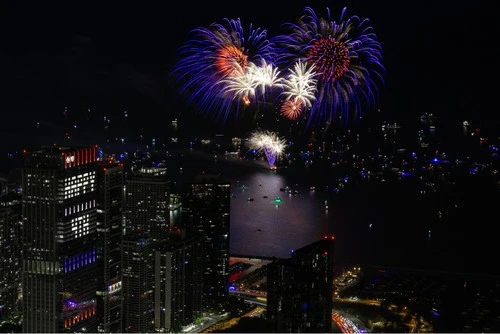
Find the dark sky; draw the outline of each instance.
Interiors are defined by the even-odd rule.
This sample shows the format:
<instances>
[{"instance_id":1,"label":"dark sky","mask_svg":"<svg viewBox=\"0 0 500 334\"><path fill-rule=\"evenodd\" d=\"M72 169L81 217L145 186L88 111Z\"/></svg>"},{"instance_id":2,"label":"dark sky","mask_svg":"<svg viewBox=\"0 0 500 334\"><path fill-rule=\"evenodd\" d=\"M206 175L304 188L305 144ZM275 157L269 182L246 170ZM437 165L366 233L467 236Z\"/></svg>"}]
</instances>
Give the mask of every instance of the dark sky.
<instances>
[{"instance_id":1,"label":"dark sky","mask_svg":"<svg viewBox=\"0 0 500 334\"><path fill-rule=\"evenodd\" d=\"M370 19L383 48L383 58L387 73L385 85L381 89L380 107L391 120L415 119L422 113L429 112L487 123L498 122L498 108L494 98L498 94L499 62L499 16L494 1L373 1L369 0L335 1L216 1L98 1L68 1L64 2L20 1L5 0L0 6L0 70L2 117L9 119L2 125L13 124L33 117L58 118L64 105L97 108L142 108L142 113L152 116L178 109L178 103L166 77L176 59L176 50L187 37L189 30L199 26L207 26L224 18L241 18L244 28L251 24L268 30L269 35L278 34L281 23L297 19L305 6L310 6L322 13L327 6L332 10L332 17L337 18L342 7L347 7L348 14Z\"/></svg>"}]
</instances>

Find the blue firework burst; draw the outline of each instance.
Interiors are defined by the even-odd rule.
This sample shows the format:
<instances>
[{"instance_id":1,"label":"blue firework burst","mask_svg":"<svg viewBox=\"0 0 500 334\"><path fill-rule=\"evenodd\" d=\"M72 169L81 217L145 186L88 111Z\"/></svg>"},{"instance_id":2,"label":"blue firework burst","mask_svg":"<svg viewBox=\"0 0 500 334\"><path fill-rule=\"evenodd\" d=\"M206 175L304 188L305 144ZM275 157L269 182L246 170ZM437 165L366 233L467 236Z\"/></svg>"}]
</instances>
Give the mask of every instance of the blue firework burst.
<instances>
[{"instance_id":1,"label":"blue firework burst","mask_svg":"<svg viewBox=\"0 0 500 334\"><path fill-rule=\"evenodd\" d=\"M325 17L320 17L311 7L306 7L301 17L295 22L288 22L283 25L284 33L273 38L273 43L277 46L278 56L277 62L279 66L290 67L300 61L312 67L315 73L317 89L314 102L308 111L307 124L324 126L336 121L347 122L350 116L360 117L363 106L373 106L378 100L378 86L384 82L385 68L382 62L382 48L368 19L361 19L357 16L346 17L346 7L342 11L338 21L332 20L328 7Z\"/></svg>"},{"instance_id":2,"label":"blue firework burst","mask_svg":"<svg viewBox=\"0 0 500 334\"><path fill-rule=\"evenodd\" d=\"M222 23L213 23L208 28L200 27L191 30L191 36L178 50L180 59L174 66L172 73L175 77L179 85L181 94L187 97L188 104L193 106L204 115L212 118L224 124L231 114L237 117L242 107L249 103L248 96L246 99L235 96L235 89L228 89L229 83L238 81L239 77L244 77L251 66L258 66L272 63L275 59L275 49L267 37L267 31L260 28L254 28L251 24L246 35L239 19L223 19Z\"/></svg>"}]
</instances>

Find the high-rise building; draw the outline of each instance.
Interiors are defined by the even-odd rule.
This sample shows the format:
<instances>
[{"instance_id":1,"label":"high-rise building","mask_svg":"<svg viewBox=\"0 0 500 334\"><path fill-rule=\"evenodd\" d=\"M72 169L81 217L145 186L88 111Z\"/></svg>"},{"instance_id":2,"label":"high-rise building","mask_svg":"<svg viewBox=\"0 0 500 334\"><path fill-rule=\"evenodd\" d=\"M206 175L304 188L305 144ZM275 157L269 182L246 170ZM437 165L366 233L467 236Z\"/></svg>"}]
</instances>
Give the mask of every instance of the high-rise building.
<instances>
[{"instance_id":1,"label":"high-rise building","mask_svg":"<svg viewBox=\"0 0 500 334\"><path fill-rule=\"evenodd\" d=\"M97 185L98 189L97 210L97 263L98 269L97 278L97 310L98 332L115 333L122 332L122 314L121 310L122 296L122 245L123 231L122 227L123 211L123 197L124 177L122 165L110 162L100 162L97 169Z\"/></svg>"},{"instance_id":2,"label":"high-rise building","mask_svg":"<svg viewBox=\"0 0 500 334\"><path fill-rule=\"evenodd\" d=\"M21 229L21 221L20 214L15 207L19 205L4 204L2 201L0 204L0 321L4 320L15 313L18 309L18 305L21 289L21 268L20 264L21 256L21 247L20 243Z\"/></svg>"},{"instance_id":3,"label":"high-rise building","mask_svg":"<svg viewBox=\"0 0 500 334\"><path fill-rule=\"evenodd\" d=\"M168 222L170 214L169 206L170 202L169 190L170 186L170 182L167 177L167 167L160 167L151 166L144 167L132 172L132 175L126 180L125 201L124 217L126 234L137 236L149 236L152 226L160 222Z\"/></svg>"},{"instance_id":4,"label":"high-rise building","mask_svg":"<svg viewBox=\"0 0 500 334\"><path fill-rule=\"evenodd\" d=\"M123 241L123 281L122 285L123 295L123 332L136 333L149 333L154 331L153 305L154 281L154 245L150 238L143 237L133 238L127 235Z\"/></svg>"},{"instance_id":5,"label":"high-rise building","mask_svg":"<svg viewBox=\"0 0 500 334\"><path fill-rule=\"evenodd\" d=\"M192 182L185 183L182 195L182 203L183 213L182 223L186 228L188 234L192 233L204 236L204 256L203 301L204 307L213 308L223 308L228 296L229 270L229 245L230 223L230 181L224 179L219 176L203 174L199 176Z\"/></svg>"},{"instance_id":6,"label":"high-rise building","mask_svg":"<svg viewBox=\"0 0 500 334\"><path fill-rule=\"evenodd\" d=\"M154 296L155 322L155 332L180 332L181 328L192 323L202 315L203 271L203 238L199 236L187 236L184 230L173 226L168 233L168 241L164 241L155 251L155 292Z\"/></svg>"},{"instance_id":7,"label":"high-rise building","mask_svg":"<svg viewBox=\"0 0 500 334\"><path fill-rule=\"evenodd\" d=\"M72 148L53 146L24 154L24 165L22 171L22 191L23 253L22 267L23 275L23 332L97 332L96 310L97 304L96 298L97 266L96 231L97 227L96 218L97 191L96 178L96 147Z\"/></svg>"},{"instance_id":8,"label":"high-rise building","mask_svg":"<svg viewBox=\"0 0 500 334\"><path fill-rule=\"evenodd\" d=\"M332 310L333 272L333 254L334 238L328 236L322 239L295 251L290 259L278 259L268 265L267 315L272 327L272 332L307 333L325 333L332 332L332 323L331 314Z\"/></svg>"}]
</instances>

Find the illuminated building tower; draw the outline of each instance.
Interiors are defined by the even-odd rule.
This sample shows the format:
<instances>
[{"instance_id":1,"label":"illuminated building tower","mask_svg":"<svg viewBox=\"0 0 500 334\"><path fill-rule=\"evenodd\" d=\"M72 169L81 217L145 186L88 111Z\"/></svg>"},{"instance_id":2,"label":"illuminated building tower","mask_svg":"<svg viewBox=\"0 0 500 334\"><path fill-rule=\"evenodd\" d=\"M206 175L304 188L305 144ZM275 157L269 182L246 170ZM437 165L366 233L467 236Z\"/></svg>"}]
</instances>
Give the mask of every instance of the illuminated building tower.
<instances>
[{"instance_id":1,"label":"illuminated building tower","mask_svg":"<svg viewBox=\"0 0 500 334\"><path fill-rule=\"evenodd\" d=\"M151 224L155 224L159 221L168 222L170 214L169 207L170 198L169 193L170 182L167 177L167 167L152 167L143 167L138 170L133 172L132 176L126 180L125 201L125 206L124 215L126 234L137 236L150 236Z\"/></svg>"},{"instance_id":2,"label":"illuminated building tower","mask_svg":"<svg viewBox=\"0 0 500 334\"><path fill-rule=\"evenodd\" d=\"M22 263L23 277L23 332L93 332L97 331L96 310L96 281L97 277L96 220L97 189L96 182L96 147L89 147L77 149L59 147L49 147L25 153L22 177L23 259Z\"/></svg>"},{"instance_id":3,"label":"illuminated building tower","mask_svg":"<svg viewBox=\"0 0 500 334\"><path fill-rule=\"evenodd\" d=\"M182 195L183 216L182 223L186 228L188 234L197 234L204 237L204 256L203 301L204 307L213 308L223 308L228 296L229 270L229 244L230 222L230 182L217 176L202 175L192 182L185 183Z\"/></svg>"},{"instance_id":4,"label":"illuminated building tower","mask_svg":"<svg viewBox=\"0 0 500 334\"><path fill-rule=\"evenodd\" d=\"M202 316L203 260L203 238L199 236L186 237L185 231L176 227L172 227L168 235L169 240L164 242L155 250L155 291L154 295L155 323L155 332L180 332L182 326L186 326L192 323L198 318Z\"/></svg>"},{"instance_id":5,"label":"illuminated building tower","mask_svg":"<svg viewBox=\"0 0 500 334\"><path fill-rule=\"evenodd\" d=\"M122 332L122 315L121 311L122 295L121 287L122 285L122 242L123 232L122 228L123 202L123 189L124 183L123 166L120 164L103 162L98 165L97 174L98 200L97 201L97 260L98 269L97 294L97 308L98 332L117 333Z\"/></svg>"},{"instance_id":6,"label":"illuminated building tower","mask_svg":"<svg viewBox=\"0 0 500 334\"><path fill-rule=\"evenodd\" d=\"M272 325L272 332L307 333L327 333L332 332L332 323L331 314L332 310L333 256L333 248L334 244L333 237L327 237L295 251L290 259L278 259L268 265L267 315Z\"/></svg>"},{"instance_id":7,"label":"illuminated building tower","mask_svg":"<svg viewBox=\"0 0 500 334\"><path fill-rule=\"evenodd\" d=\"M21 231L20 213L15 209L16 205L1 201L0 206L0 322L14 313L18 308L19 297L21 290L21 268L20 264L21 250L21 246L19 242Z\"/></svg>"},{"instance_id":8,"label":"illuminated building tower","mask_svg":"<svg viewBox=\"0 0 500 334\"><path fill-rule=\"evenodd\" d=\"M153 276L154 272L154 248L150 238L141 237L133 238L127 236L123 242L123 281L122 285L123 295L123 332L138 333L149 333L154 331L153 304L154 280Z\"/></svg>"}]
</instances>

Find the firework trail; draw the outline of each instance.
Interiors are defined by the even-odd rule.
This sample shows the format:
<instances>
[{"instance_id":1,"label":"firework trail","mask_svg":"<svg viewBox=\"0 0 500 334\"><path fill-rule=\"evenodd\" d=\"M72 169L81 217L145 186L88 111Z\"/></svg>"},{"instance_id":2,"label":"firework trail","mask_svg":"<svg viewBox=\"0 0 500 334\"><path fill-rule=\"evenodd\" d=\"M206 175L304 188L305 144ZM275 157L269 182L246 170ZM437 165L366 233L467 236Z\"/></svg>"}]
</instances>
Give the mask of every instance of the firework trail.
<instances>
[{"instance_id":1,"label":"firework trail","mask_svg":"<svg viewBox=\"0 0 500 334\"><path fill-rule=\"evenodd\" d=\"M171 74L175 77L179 84L181 94L185 94L188 98L188 103L204 114L224 124L232 113L237 118L240 111L252 102L258 103L257 93L265 93L264 86L270 85L277 79L278 73L276 68L271 67L275 58L275 51L274 47L267 37L267 31L260 28L254 29L251 24L246 35L239 19L223 19L222 23L213 23L208 28L200 27L191 30L191 38L178 49L180 60L175 64Z\"/></svg>"},{"instance_id":2,"label":"firework trail","mask_svg":"<svg viewBox=\"0 0 500 334\"><path fill-rule=\"evenodd\" d=\"M381 44L378 42L368 19L361 20L358 16L346 17L346 8L343 9L338 21L332 21L328 7L326 18L318 16L312 8L306 7L303 14L297 22L289 22L282 25L286 32L271 39L277 48L278 55L277 64L281 67L292 67L300 60L310 68L315 80L316 91L313 99L309 98L300 100L294 104L295 99L286 99L281 111L284 116L294 119L307 109L307 102L312 102L311 106L308 111L307 125L327 125L337 120L348 121L350 114L359 118L363 105L373 106L378 98L378 84L383 82L385 71L382 61ZM291 92L293 87L286 86Z\"/></svg>"}]
</instances>

